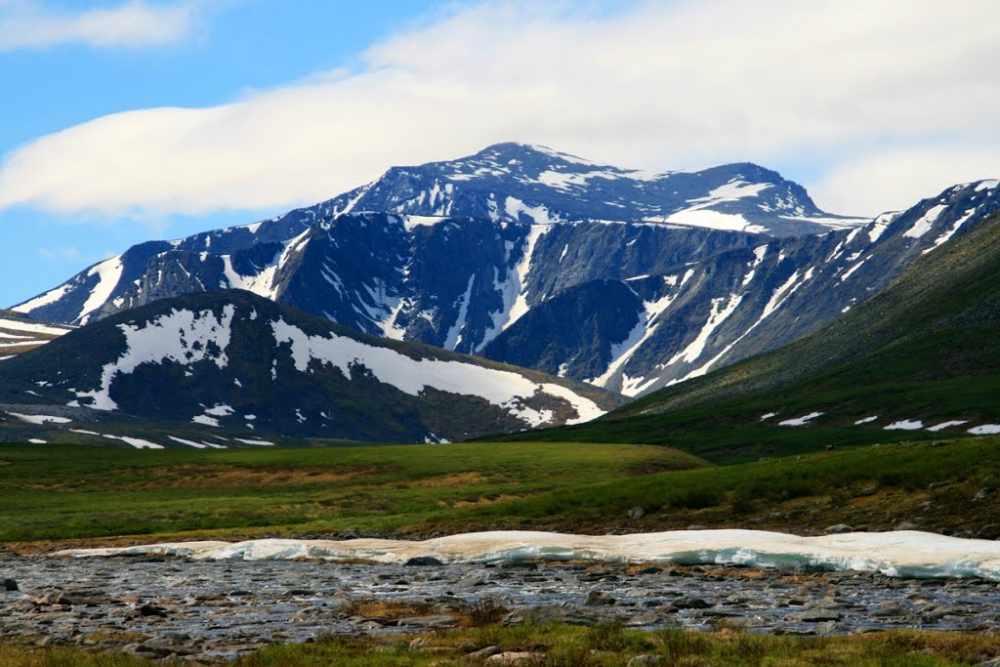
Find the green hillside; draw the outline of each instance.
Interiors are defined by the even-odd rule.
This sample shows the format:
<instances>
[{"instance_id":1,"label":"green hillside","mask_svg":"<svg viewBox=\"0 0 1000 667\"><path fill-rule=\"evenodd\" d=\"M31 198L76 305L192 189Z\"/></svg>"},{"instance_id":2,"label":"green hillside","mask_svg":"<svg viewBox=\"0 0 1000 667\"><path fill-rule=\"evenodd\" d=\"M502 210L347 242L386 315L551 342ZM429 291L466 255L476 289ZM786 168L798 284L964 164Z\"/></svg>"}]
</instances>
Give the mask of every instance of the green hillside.
<instances>
[{"instance_id":1,"label":"green hillside","mask_svg":"<svg viewBox=\"0 0 1000 667\"><path fill-rule=\"evenodd\" d=\"M827 328L782 349L665 390L646 396L590 424L531 433L530 439L671 444L717 462L790 454L827 447L959 435L974 427L1000 423L1000 247L1000 219L994 218L969 234L920 258L892 287L853 310ZM823 414L801 426L778 426L779 422L818 412ZM915 430L885 430L888 424L921 421L922 427ZM929 433L928 427L959 420L964 423ZM860 426L857 421L878 417Z\"/></svg>"}]
</instances>

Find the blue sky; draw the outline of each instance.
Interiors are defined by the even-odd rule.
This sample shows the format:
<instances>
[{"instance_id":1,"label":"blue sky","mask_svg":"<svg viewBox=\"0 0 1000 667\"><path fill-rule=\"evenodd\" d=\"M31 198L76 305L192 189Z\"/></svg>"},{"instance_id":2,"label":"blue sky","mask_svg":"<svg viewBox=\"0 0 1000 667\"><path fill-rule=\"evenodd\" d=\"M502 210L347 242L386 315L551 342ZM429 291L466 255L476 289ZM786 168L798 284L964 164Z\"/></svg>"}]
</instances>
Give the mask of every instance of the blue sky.
<instances>
[{"instance_id":1,"label":"blue sky","mask_svg":"<svg viewBox=\"0 0 1000 667\"><path fill-rule=\"evenodd\" d=\"M990 0L970 0L949 6L929 0L882 0L876 13L862 0L821 3L778 0L755 5L738 0L553 0L543 3L516 0L321 2L298 0L0 0L0 75L7 97L0 110L0 306L11 305L58 284L87 265L149 238L171 238L210 228L247 222L329 197L375 178L388 166L452 158L505 139L541 143L600 161L636 168L683 169L737 161L755 161L807 186L819 205L835 213L868 214L905 207L956 182L1000 176L1000 5Z\"/></svg>"},{"instance_id":2,"label":"blue sky","mask_svg":"<svg viewBox=\"0 0 1000 667\"><path fill-rule=\"evenodd\" d=\"M434 17L442 4L423 0L397 0L371 3L256 0L234 0L207 6L186 38L156 47L105 48L73 42L0 52L0 81L17 94L0 107L0 154L4 154L36 138L114 112L160 106L211 106L256 89L270 88L325 70L351 65L356 55L372 42L408 25ZM166 215L161 219L140 220L82 213L55 214L35 207L17 206L0 212L0 247L5 248L0 266L0 307L11 305L57 284L90 263L152 237L178 236L215 227L242 223L279 211L280 206L244 211L224 211L193 215ZM75 13L99 6L118 7L122 2L87 2L46 2L45 11Z\"/></svg>"}]
</instances>

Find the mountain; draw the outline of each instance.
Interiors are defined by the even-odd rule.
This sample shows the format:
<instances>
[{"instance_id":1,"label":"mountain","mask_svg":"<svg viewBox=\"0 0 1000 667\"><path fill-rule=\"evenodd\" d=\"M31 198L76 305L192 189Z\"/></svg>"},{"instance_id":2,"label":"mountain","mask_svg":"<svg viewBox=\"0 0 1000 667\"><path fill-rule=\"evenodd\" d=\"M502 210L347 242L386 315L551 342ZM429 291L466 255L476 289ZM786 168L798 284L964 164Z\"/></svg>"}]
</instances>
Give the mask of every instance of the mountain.
<instances>
[{"instance_id":1,"label":"mountain","mask_svg":"<svg viewBox=\"0 0 1000 667\"><path fill-rule=\"evenodd\" d=\"M1000 210L955 240L925 248L891 286L822 329L791 344L680 385L649 394L590 424L532 434L532 439L656 442L670 443L716 460L762 455L779 455L840 444L1000 434L1000 344L996 333L1000 328ZM920 219L896 219L911 236L932 234L927 212ZM946 213L937 202L926 211ZM952 232L955 223L940 233Z\"/></svg>"},{"instance_id":2,"label":"mountain","mask_svg":"<svg viewBox=\"0 0 1000 667\"><path fill-rule=\"evenodd\" d=\"M255 224L198 234L181 240L144 243L88 268L54 289L16 306L15 311L65 323L82 324L165 296L225 288L242 288L281 301L306 247L327 235L341 250L329 257L326 272L334 284L346 278L354 253L368 254L364 259L405 261L407 266L424 264L453 270L456 258L477 266L479 258L494 265L482 267L479 292L498 302L489 313L503 323L514 300L523 293L527 306L549 293L580 281L580 260L611 254L626 264L617 271L583 272L585 278L633 275L667 262L684 263L739 244L738 235L712 231L794 236L859 224L860 220L829 215L819 210L802 187L754 164L732 164L696 172L667 172L655 175L592 163L542 147L502 143L465 158L413 167L392 167L379 180L328 201ZM553 237L536 249L560 260L581 254L562 271L550 266L536 288L526 271L537 265L533 257L540 238ZM343 216L350 211L399 214L373 219L397 227L374 238L369 234L336 228L369 224L373 216ZM461 227L474 220L464 239L468 247L457 249L459 239L440 248L442 234L427 234L421 227ZM434 295L455 300L464 293L468 275L458 291ZM564 223L590 222L577 234L566 230ZM436 250L462 253L445 259L434 255ZM386 275L372 275L368 281L390 282ZM636 239L643 228L653 243ZM615 228L629 222L627 234ZM364 310L365 303L352 303L354 309ZM350 317L344 312L329 312L336 317Z\"/></svg>"},{"instance_id":3,"label":"mountain","mask_svg":"<svg viewBox=\"0 0 1000 667\"><path fill-rule=\"evenodd\" d=\"M70 327L48 324L36 321L12 311L0 310L0 361L4 361L18 354L37 348L70 331Z\"/></svg>"},{"instance_id":4,"label":"mountain","mask_svg":"<svg viewBox=\"0 0 1000 667\"><path fill-rule=\"evenodd\" d=\"M980 181L953 187L902 212L883 214L865 226L818 235L779 239L756 239L756 245L719 251L706 259L674 266L670 270L614 281L582 282L540 303L481 350L485 356L566 376L634 396L700 376L711 370L779 347L821 328L887 287L916 259L936 252L951 239L960 237L1000 210L1000 188L997 181ZM566 321L579 322L587 333L564 326Z\"/></svg>"},{"instance_id":5,"label":"mountain","mask_svg":"<svg viewBox=\"0 0 1000 667\"><path fill-rule=\"evenodd\" d=\"M69 423L77 416L104 421L136 419L258 433L373 441L432 441L455 440L494 431L508 431L593 419L618 403L609 393L538 373L421 345L374 338L243 291L222 291L166 299L84 326L38 350L5 362L0 367L0 405L33 414L54 405L47 414L61 417L53 423Z\"/></svg>"}]
</instances>

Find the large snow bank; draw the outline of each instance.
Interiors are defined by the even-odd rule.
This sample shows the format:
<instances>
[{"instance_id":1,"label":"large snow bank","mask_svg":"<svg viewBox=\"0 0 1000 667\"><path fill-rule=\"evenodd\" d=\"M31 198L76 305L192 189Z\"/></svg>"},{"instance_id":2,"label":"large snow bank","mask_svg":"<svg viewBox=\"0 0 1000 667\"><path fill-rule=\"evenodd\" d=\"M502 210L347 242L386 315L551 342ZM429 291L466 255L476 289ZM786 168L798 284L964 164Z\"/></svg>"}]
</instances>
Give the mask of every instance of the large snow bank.
<instances>
[{"instance_id":1,"label":"large snow bank","mask_svg":"<svg viewBox=\"0 0 1000 667\"><path fill-rule=\"evenodd\" d=\"M584 536L543 532L515 531L469 533L423 541L359 539L345 541L266 539L235 543L219 542L168 543L122 548L69 550L58 552L55 556L86 557L170 555L198 560L285 560L306 558L332 561L363 560L384 563L403 563L414 557L433 557L444 563L484 563L538 559L610 562L672 562L682 564L730 564L791 569L853 570L905 577L980 577L1000 581L1000 541L963 539L916 531L901 531L878 533L852 533L814 537L804 537L774 532L730 529L682 531L614 536Z\"/></svg>"}]
</instances>

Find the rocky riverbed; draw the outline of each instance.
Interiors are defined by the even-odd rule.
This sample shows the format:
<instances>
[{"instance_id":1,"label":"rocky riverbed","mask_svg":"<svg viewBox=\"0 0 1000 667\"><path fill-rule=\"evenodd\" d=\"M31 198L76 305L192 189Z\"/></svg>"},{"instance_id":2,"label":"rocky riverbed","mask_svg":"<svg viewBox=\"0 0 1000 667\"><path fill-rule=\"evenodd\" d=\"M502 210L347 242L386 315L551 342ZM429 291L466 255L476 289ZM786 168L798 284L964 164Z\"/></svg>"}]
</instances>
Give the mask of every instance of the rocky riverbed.
<instances>
[{"instance_id":1,"label":"rocky riverbed","mask_svg":"<svg viewBox=\"0 0 1000 667\"><path fill-rule=\"evenodd\" d=\"M500 622L517 623L531 615L589 625L612 619L637 628L680 627L706 630L724 625L765 633L830 634L913 627L967 631L1000 629L1000 583L973 579L902 579L864 573L794 573L746 568L698 566L692 567L555 563L516 563L505 565L401 565L337 564L304 561L196 562L162 558L61 559L0 556L0 640L127 650L148 657L176 656L203 661L230 659L271 642L305 642L327 633L414 633L457 626L483 607L497 611ZM409 614L386 614L382 603L408 603L414 611Z\"/></svg>"}]
</instances>

